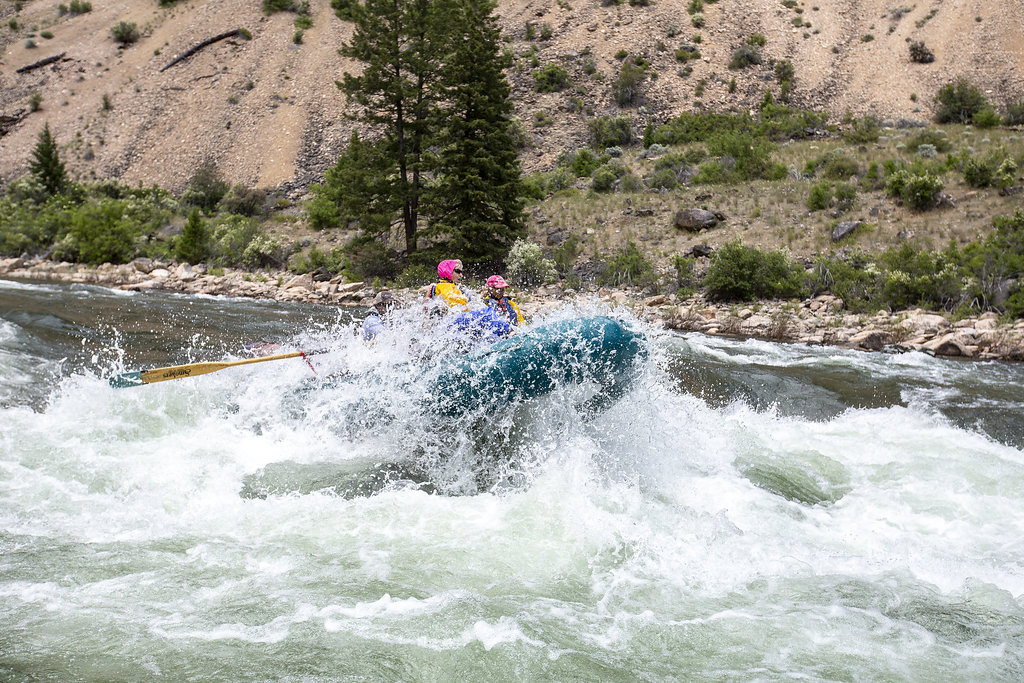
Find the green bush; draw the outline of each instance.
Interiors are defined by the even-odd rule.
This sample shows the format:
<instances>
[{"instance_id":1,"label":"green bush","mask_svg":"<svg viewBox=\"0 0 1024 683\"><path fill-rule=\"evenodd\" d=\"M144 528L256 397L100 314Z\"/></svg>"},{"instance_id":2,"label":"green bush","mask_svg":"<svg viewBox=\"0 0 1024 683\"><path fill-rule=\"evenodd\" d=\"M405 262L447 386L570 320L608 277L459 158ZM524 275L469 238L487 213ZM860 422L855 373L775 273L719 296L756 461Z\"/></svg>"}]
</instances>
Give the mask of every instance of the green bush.
<instances>
[{"instance_id":1,"label":"green bush","mask_svg":"<svg viewBox=\"0 0 1024 683\"><path fill-rule=\"evenodd\" d=\"M126 214L125 201L106 198L84 204L68 213L68 228L65 235L54 248L54 256L66 260L97 264L108 262L117 264L128 262L137 255L136 239L142 235L141 225Z\"/></svg>"},{"instance_id":2,"label":"green bush","mask_svg":"<svg viewBox=\"0 0 1024 683\"><path fill-rule=\"evenodd\" d=\"M835 189L835 198L837 208L842 211L847 211L853 208L856 202L857 190L855 185L848 183L838 183Z\"/></svg>"},{"instance_id":3,"label":"green bush","mask_svg":"<svg viewBox=\"0 0 1024 683\"><path fill-rule=\"evenodd\" d=\"M548 284L556 281L558 276L554 261L544 257L542 248L538 244L518 239L513 245L506 259L506 274L513 284L529 286L530 285Z\"/></svg>"},{"instance_id":4,"label":"green bush","mask_svg":"<svg viewBox=\"0 0 1024 683\"><path fill-rule=\"evenodd\" d=\"M663 190L668 190L673 189L679 186L679 182L676 172L669 168L668 167L657 169L647 178L647 185L650 189Z\"/></svg>"},{"instance_id":5,"label":"green bush","mask_svg":"<svg viewBox=\"0 0 1024 683\"><path fill-rule=\"evenodd\" d=\"M335 10L335 15L340 19L350 21L354 19L354 7L358 4L358 0L331 0L330 4L331 8Z\"/></svg>"},{"instance_id":6,"label":"green bush","mask_svg":"<svg viewBox=\"0 0 1024 683\"><path fill-rule=\"evenodd\" d=\"M264 203L266 199L266 193L262 190L250 188L240 185L234 185L219 202L220 208L227 212L247 216L254 216L262 212Z\"/></svg>"},{"instance_id":7,"label":"green bush","mask_svg":"<svg viewBox=\"0 0 1024 683\"><path fill-rule=\"evenodd\" d=\"M244 265L251 268L280 268L285 265L287 258L286 248L278 239L272 236L260 233L251 240L242 253L241 260Z\"/></svg>"},{"instance_id":8,"label":"green bush","mask_svg":"<svg viewBox=\"0 0 1024 683\"><path fill-rule=\"evenodd\" d=\"M562 90L569 84L569 76L567 71L562 66L552 63L546 65L535 71L533 75L537 91L542 93L553 92L557 92Z\"/></svg>"},{"instance_id":9,"label":"green bush","mask_svg":"<svg viewBox=\"0 0 1024 683\"><path fill-rule=\"evenodd\" d=\"M1024 125L1024 98L1016 101L1007 103L1004 111L1003 118L1005 125L1010 126L1015 126Z\"/></svg>"},{"instance_id":10,"label":"green bush","mask_svg":"<svg viewBox=\"0 0 1024 683\"><path fill-rule=\"evenodd\" d=\"M870 116L853 120L850 129L843 133L843 139L852 144L871 144L877 142L880 137L880 125L878 119L874 117Z\"/></svg>"},{"instance_id":11,"label":"green bush","mask_svg":"<svg viewBox=\"0 0 1024 683\"><path fill-rule=\"evenodd\" d=\"M342 272L345 268L347 261L343 250L336 248L328 252L321 251L316 245L312 245L307 252L294 254L289 261L289 269L293 272L300 274L312 272L322 269L332 276Z\"/></svg>"},{"instance_id":12,"label":"green bush","mask_svg":"<svg viewBox=\"0 0 1024 683\"><path fill-rule=\"evenodd\" d=\"M891 197L900 199L913 209L921 211L933 208L937 205L939 195L944 186L941 179L929 173L913 174L905 169L900 169L891 175L886 184L886 191Z\"/></svg>"},{"instance_id":13,"label":"green bush","mask_svg":"<svg viewBox=\"0 0 1024 683\"><path fill-rule=\"evenodd\" d=\"M197 170L188 183L182 195L182 202L189 206L194 206L202 209L208 213L213 213L221 200L227 194L229 186L220 176L219 172L212 163L204 163Z\"/></svg>"},{"instance_id":14,"label":"green bush","mask_svg":"<svg viewBox=\"0 0 1024 683\"><path fill-rule=\"evenodd\" d=\"M656 271L653 266L644 256L634 242L629 242L624 246L620 248L607 258L599 259L600 267L597 276L598 285L620 287L627 286L649 289L656 285L658 278Z\"/></svg>"},{"instance_id":15,"label":"green bush","mask_svg":"<svg viewBox=\"0 0 1024 683\"><path fill-rule=\"evenodd\" d=\"M833 197L833 189L831 183L823 180L811 186L807 201L807 206L809 210L816 211L827 209L830 205Z\"/></svg>"},{"instance_id":16,"label":"green bush","mask_svg":"<svg viewBox=\"0 0 1024 683\"><path fill-rule=\"evenodd\" d=\"M726 301L747 301L762 299L804 297L807 289L802 267L791 259L788 254L782 251L765 252L755 247L749 247L735 240L723 246L713 256L703 284L708 296L711 300Z\"/></svg>"},{"instance_id":17,"label":"green bush","mask_svg":"<svg viewBox=\"0 0 1024 683\"><path fill-rule=\"evenodd\" d=\"M111 35L115 41L123 45L128 45L137 41L140 36L137 26L134 22L121 21L111 28Z\"/></svg>"},{"instance_id":18,"label":"green bush","mask_svg":"<svg viewBox=\"0 0 1024 683\"><path fill-rule=\"evenodd\" d=\"M618 76L612 85L612 90L615 101L620 106L627 106L638 101L640 97L640 88L646 74L646 67L639 64L635 58L628 58L623 63Z\"/></svg>"},{"instance_id":19,"label":"green bush","mask_svg":"<svg viewBox=\"0 0 1024 683\"><path fill-rule=\"evenodd\" d=\"M760 51L756 45L745 44L736 48L732 53L728 67L731 69L744 69L750 66L762 64L762 59Z\"/></svg>"},{"instance_id":20,"label":"green bush","mask_svg":"<svg viewBox=\"0 0 1024 683\"><path fill-rule=\"evenodd\" d=\"M602 116L592 119L587 123L591 138L593 148L602 150L610 147L617 146L626 147L634 141L631 117L625 115L617 116Z\"/></svg>"},{"instance_id":21,"label":"green bush","mask_svg":"<svg viewBox=\"0 0 1024 683\"><path fill-rule=\"evenodd\" d=\"M838 150L833 150L808 163L808 167L815 175L834 180L846 180L853 176L859 175L860 169L855 159Z\"/></svg>"},{"instance_id":22,"label":"green bush","mask_svg":"<svg viewBox=\"0 0 1024 683\"><path fill-rule=\"evenodd\" d=\"M615 182L618 178L616 171L610 164L606 164L599 167L593 171L592 178L591 189L599 193L606 193L614 191Z\"/></svg>"},{"instance_id":23,"label":"green bush","mask_svg":"<svg viewBox=\"0 0 1024 683\"><path fill-rule=\"evenodd\" d=\"M211 235L210 248L210 260L220 266L239 266L244 265L242 256L252 241L262 234L260 229L256 222L248 218L236 214L212 219L207 227Z\"/></svg>"},{"instance_id":24,"label":"green bush","mask_svg":"<svg viewBox=\"0 0 1024 683\"><path fill-rule=\"evenodd\" d=\"M566 166L570 169L576 177L586 177L591 175L595 169L608 162L610 158L606 155L598 155L588 148L582 148L573 152L563 154L564 158L560 159L560 165Z\"/></svg>"},{"instance_id":25,"label":"green bush","mask_svg":"<svg viewBox=\"0 0 1024 683\"><path fill-rule=\"evenodd\" d=\"M986 106L974 114L971 119L973 124L979 128L984 129L993 128L999 126L1001 122L1001 118L992 106Z\"/></svg>"},{"instance_id":26,"label":"green bush","mask_svg":"<svg viewBox=\"0 0 1024 683\"><path fill-rule=\"evenodd\" d=\"M933 146L937 152L944 153L949 152L952 146L946 133L940 129L926 128L920 130L910 137L906 143L908 152L916 152L921 145L929 144Z\"/></svg>"},{"instance_id":27,"label":"green bush","mask_svg":"<svg viewBox=\"0 0 1024 683\"><path fill-rule=\"evenodd\" d=\"M938 123L971 123L975 114L990 106L982 91L964 78L959 79L940 88L934 100L936 106L935 119Z\"/></svg>"}]
</instances>

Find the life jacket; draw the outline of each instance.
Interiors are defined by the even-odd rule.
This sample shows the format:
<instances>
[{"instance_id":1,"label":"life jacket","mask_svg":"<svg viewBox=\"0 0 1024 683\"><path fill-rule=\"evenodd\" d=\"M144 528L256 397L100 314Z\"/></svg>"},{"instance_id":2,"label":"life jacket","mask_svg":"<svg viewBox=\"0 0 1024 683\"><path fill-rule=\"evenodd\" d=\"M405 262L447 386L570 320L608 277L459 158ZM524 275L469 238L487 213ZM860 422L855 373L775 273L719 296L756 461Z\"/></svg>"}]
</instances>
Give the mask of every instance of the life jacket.
<instances>
[{"instance_id":1,"label":"life jacket","mask_svg":"<svg viewBox=\"0 0 1024 683\"><path fill-rule=\"evenodd\" d=\"M432 285L429 292L429 298L440 296L450 308L457 310L468 310L468 298L465 292L458 286L451 282L442 281Z\"/></svg>"},{"instance_id":2,"label":"life jacket","mask_svg":"<svg viewBox=\"0 0 1024 683\"><path fill-rule=\"evenodd\" d=\"M495 310L505 317L509 323L515 326L523 325L524 317L516 303L506 296L501 300L495 299L488 297L486 301L487 306Z\"/></svg>"}]
</instances>

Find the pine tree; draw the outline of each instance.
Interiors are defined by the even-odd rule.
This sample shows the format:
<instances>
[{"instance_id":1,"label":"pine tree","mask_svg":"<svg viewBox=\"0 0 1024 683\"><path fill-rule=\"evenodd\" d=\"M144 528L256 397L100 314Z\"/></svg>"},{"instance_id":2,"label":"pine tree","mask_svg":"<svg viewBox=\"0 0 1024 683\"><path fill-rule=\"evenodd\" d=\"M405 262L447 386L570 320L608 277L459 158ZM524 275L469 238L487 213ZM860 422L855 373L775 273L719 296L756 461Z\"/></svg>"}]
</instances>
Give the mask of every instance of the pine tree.
<instances>
[{"instance_id":1,"label":"pine tree","mask_svg":"<svg viewBox=\"0 0 1024 683\"><path fill-rule=\"evenodd\" d=\"M389 186L383 189L400 205L407 255L416 252L420 201L423 193L424 151L428 147L429 121L433 105L428 88L436 77L437 61L432 30L435 25L431 0L366 0L352 6L355 28L350 42L342 47L342 55L361 61L365 67L360 75L345 74L343 82L336 85L362 109L358 119L383 133L380 149L387 161Z\"/></svg>"},{"instance_id":2,"label":"pine tree","mask_svg":"<svg viewBox=\"0 0 1024 683\"><path fill-rule=\"evenodd\" d=\"M67 173L63 163L60 159L56 143L51 133L47 122L38 137L37 143L33 151L33 160L30 164L30 171L45 188L49 194L55 195L61 192L67 184Z\"/></svg>"},{"instance_id":3,"label":"pine tree","mask_svg":"<svg viewBox=\"0 0 1024 683\"><path fill-rule=\"evenodd\" d=\"M176 244L176 255L179 260L193 264L204 262L208 255L208 234L198 207L194 207L189 214L182 232Z\"/></svg>"},{"instance_id":4,"label":"pine tree","mask_svg":"<svg viewBox=\"0 0 1024 683\"><path fill-rule=\"evenodd\" d=\"M312 227L322 230L336 228L354 220L358 221L363 232L376 235L386 231L398 207L389 193L390 185L387 176L386 159L380 148L381 143L363 142L357 130L352 133L348 144L335 165L325 172L324 184L311 186L313 197L307 209Z\"/></svg>"},{"instance_id":5,"label":"pine tree","mask_svg":"<svg viewBox=\"0 0 1024 683\"><path fill-rule=\"evenodd\" d=\"M437 180L431 189L426 210L430 216L430 236L447 244L448 251L468 260L497 263L502 260L516 239L525 233L521 171L511 127L510 88L503 71L510 62L500 51L500 31L494 14L495 4L492 0L435 0L446 23L442 41L444 58L435 90L439 106L438 158L435 168Z\"/></svg>"}]
</instances>

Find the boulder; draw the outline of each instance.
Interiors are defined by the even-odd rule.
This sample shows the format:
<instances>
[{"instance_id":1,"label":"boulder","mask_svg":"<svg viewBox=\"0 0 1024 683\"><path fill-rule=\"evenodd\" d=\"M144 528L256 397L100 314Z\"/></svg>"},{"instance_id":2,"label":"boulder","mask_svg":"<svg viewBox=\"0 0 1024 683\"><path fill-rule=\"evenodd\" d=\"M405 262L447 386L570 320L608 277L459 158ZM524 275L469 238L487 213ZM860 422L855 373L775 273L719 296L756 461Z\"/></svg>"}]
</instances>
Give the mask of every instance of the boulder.
<instances>
[{"instance_id":1,"label":"boulder","mask_svg":"<svg viewBox=\"0 0 1024 683\"><path fill-rule=\"evenodd\" d=\"M922 348L927 351L931 351L937 355L952 356L959 356L969 358L973 357L977 352L978 348L972 335L959 331L946 334L936 338L924 344Z\"/></svg>"},{"instance_id":2,"label":"boulder","mask_svg":"<svg viewBox=\"0 0 1024 683\"><path fill-rule=\"evenodd\" d=\"M673 223L676 228L692 232L698 232L702 230L714 228L725 217L720 213L696 208L682 209L676 213Z\"/></svg>"},{"instance_id":3,"label":"boulder","mask_svg":"<svg viewBox=\"0 0 1024 683\"><path fill-rule=\"evenodd\" d=\"M705 257L709 257L714 253L714 249L708 245L704 244L695 245L688 250L684 255L684 256L696 258Z\"/></svg>"},{"instance_id":4,"label":"boulder","mask_svg":"<svg viewBox=\"0 0 1024 683\"><path fill-rule=\"evenodd\" d=\"M156 264L151 258L141 257L133 260L130 264L136 271L145 274L149 274L156 268Z\"/></svg>"},{"instance_id":5,"label":"boulder","mask_svg":"<svg viewBox=\"0 0 1024 683\"><path fill-rule=\"evenodd\" d=\"M284 284L283 288L284 290L297 289L303 289L312 290L314 286L313 276L311 274L307 273L292 278Z\"/></svg>"},{"instance_id":6,"label":"boulder","mask_svg":"<svg viewBox=\"0 0 1024 683\"><path fill-rule=\"evenodd\" d=\"M950 327L949 321L944 317L939 315L922 312L914 312L905 319L905 324L909 325L917 334L928 336L935 335L940 331Z\"/></svg>"},{"instance_id":7,"label":"boulder","mask_svg":"<svg viewBox=\"0 0 1024 683\"><path fill-rule=\"evenodd\" d=\"M876 351L880 350L892 343L892 337L889 332L875 328L870 328L853 335L849 339L850 344L860 348Z\"/></svg>"},{"instance_id":8,"label":"boulder","mask_svg":"<svg viewBox=\"0 0 1024 683\"><path fill-rule=\"evenodd\" d=\"M862 221L843 221L836 225L831 235L831 239L834 243L840 241L854 232L862 225Z\"/></svg>"}]
</instances>

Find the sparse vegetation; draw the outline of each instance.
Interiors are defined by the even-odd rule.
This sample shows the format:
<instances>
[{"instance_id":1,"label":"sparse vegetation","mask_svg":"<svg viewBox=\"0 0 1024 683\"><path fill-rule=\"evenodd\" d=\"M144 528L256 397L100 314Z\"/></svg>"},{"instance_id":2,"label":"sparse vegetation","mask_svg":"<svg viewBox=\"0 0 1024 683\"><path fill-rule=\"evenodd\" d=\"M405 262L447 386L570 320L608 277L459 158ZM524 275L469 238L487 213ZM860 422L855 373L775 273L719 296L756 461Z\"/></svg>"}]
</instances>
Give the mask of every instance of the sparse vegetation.
<instances>
[{"instance_id":1,"label":"sparse vegetation","mask_svg":"<svg viewBox=\"0 0 1024 683\"><path fill-rule=\"evenodd\" d=\"M120 21L111 28L111 34L114 40L124 46L134 43L139 40L140 34L137 25L133 22Z\"/></svg>"},{"instance_id":2,"label":"sparse vegetation","mask_svg":"<svg viewBox=\"0 0 1024 683\"><path fill-rule=\"evenodd\" d=\"M981 90L964 77L942 87L935 96L935 103L936 107L935 120L939 123L971 123L974 116L986 109L991 108L987 100Z\"/></svg>"}]
</instances>

